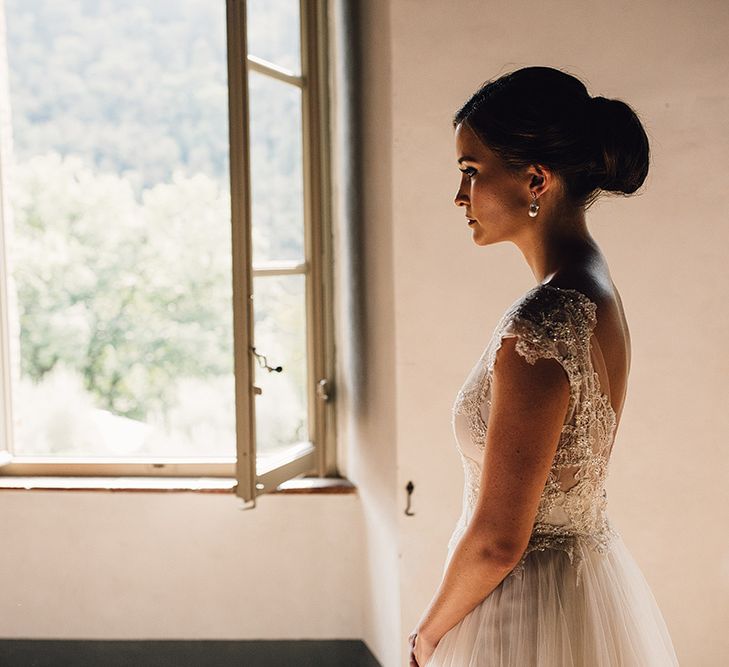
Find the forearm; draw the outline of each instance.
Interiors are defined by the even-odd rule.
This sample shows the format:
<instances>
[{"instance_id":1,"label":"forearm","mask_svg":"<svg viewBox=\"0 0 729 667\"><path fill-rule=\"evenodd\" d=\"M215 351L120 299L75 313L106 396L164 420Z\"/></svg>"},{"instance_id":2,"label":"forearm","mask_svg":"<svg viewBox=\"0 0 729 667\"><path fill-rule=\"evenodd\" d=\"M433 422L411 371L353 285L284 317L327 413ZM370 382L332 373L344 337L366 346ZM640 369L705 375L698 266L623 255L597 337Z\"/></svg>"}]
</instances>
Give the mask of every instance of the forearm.
<instances>
[{"instance_id":1,"label":"forearm","mask_svg":"<svg viewBox=\"0 0 729 667\"><path fill-rule=\"evenodd\" d=\"M438 589L418 624L419 634L436 644L443 635L461 620L491 593L514 567L518 559L509 556L499 555L489 549L484 540L467 530L455 548Z\"/></svg>"}]
</instances>

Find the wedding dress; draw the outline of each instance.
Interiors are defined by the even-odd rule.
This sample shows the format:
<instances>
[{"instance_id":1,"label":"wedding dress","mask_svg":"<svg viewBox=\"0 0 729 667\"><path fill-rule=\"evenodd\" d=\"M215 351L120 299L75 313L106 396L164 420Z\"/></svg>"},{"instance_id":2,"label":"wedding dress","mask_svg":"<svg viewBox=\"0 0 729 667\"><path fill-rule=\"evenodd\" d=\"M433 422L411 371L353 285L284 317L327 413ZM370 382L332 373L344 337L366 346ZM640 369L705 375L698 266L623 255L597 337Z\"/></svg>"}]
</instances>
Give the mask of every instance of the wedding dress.
<instances>
[{"instance_id":1,"label":"wedding dress","mask_svg":"<svg viewBox=\"0 0 729 667\"><path fill-rule=\"evenodd\" d=\"M458 393L452 410L452 425L465 476L462 512L449 542L443 574L471 518L478 495L490 405L490 385L495 356L505 336L517 337L516 350L532 365L539 358L554 358L562 365L570 382L570 399L557 450L543 490L530 540L520 562L483 601L444 635L424 667L667 667L679 665L667 627L646 579L608 517L605 485L617 418L607 396L601 392L599 377L592 366L590 338L596 323L596 304L580 291L540 283L507 308L490 341Z\"/></svg>"}]
</instances>

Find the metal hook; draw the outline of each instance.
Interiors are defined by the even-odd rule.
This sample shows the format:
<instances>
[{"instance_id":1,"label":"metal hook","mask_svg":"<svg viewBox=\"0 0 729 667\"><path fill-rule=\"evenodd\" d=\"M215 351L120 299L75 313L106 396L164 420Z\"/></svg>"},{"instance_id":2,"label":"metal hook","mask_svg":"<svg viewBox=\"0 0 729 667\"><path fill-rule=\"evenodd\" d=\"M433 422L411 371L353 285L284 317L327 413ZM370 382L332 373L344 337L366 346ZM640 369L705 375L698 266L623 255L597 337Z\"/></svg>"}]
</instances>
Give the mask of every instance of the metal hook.
<instances>
[{"instance_id":1,"label":"metal hook","mask_svg":"<svg viewBox=\"0 0 729 667\"><path fill-rule=\"evenodd\" d=\"M412 493L414 489L414 484L410 480L406 486L406 490L408 494L407 500L407 504L405 510L405 514L408 516L414 516L414 512L410 511L411 497Z\"/></svg>"},{"instance_id":2,"label":"metal hook","mask_svg":"<svg viewBox=\"0 0 729 667\"><path fill-rule=\"evenodd\" d=\"M265 368L270 372L280 372L283 370L280 365L276 367L272 367L267 364L267 360L265 356L260 354L256 352L255 347L250 347L251 350L257 359L260 367Z\"/></svg>"}]
</instances>

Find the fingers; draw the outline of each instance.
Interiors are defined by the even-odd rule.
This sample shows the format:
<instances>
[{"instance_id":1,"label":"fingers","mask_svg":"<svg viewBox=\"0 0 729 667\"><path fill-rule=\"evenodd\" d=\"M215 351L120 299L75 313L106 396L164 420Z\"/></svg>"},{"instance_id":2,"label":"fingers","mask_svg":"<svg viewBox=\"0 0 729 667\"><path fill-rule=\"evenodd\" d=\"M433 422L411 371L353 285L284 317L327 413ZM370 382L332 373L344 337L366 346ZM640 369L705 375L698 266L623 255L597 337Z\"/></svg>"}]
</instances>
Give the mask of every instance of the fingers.
<instances>
[{"instance_id":1,"label":"fingers","mask_svg":"<svg viewBox=\"0 0 729 667\"><path fill-rule=\"evenodd\" d=\"M419 667L417 660L414 653L415 649L415 645L418 632L416 630L409 635L408 640L410 650L409 663L409 667Z\"/></svg>"}]
</instances>

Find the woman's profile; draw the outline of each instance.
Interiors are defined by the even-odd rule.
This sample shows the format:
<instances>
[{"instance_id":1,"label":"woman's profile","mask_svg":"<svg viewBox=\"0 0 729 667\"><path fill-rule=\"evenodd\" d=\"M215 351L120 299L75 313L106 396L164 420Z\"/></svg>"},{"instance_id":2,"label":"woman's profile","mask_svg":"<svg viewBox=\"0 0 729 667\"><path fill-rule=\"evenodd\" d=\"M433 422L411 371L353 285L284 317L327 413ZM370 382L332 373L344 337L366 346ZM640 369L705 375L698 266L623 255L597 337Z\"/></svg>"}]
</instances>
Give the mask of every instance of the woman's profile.
<instances>
[{"instance_id":1,"label":"woman's profile","mask_svg":"<svg viewBox=\"0 0 729 667\"><path fill-rule=\"evenodd\" d=\"M454 115L457 164L462 173L454 204L462 207L475 244L482 247L509 240L519 248L537 282L507 309L455 398L452 415L456 445L464 467L463 510L450 540L441 583L410 637L412 667L666 667L679 664L666 625L648 583L607 514L606 480L611 453L623 410L630 366L630 337L622 304L603 254L587 229L585 212L602 192L632 194L642 186L649 169L649 141L638 115L622 100L591 97L581 80L550 67L526 67L483 84Z\"/></svg>"}]
</instances>

